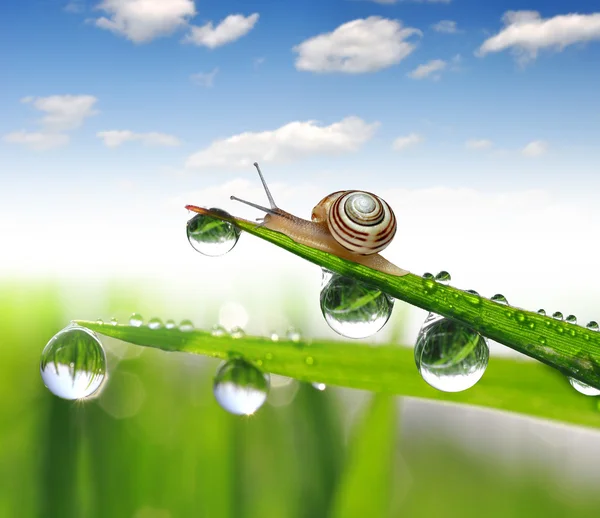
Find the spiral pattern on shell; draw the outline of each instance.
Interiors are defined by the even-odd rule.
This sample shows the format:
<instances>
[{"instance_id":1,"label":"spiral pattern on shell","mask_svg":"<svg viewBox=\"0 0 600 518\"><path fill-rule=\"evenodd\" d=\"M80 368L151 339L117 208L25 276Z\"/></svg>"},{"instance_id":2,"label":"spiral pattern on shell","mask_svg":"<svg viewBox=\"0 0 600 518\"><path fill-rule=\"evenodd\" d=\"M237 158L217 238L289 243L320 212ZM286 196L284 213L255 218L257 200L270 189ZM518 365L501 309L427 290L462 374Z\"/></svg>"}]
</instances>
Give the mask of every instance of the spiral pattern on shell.
<instances>
[{"instance_id":1,"label":"spiral pattern on shell","mask_svg":"<svg viewBox=\"0 0 600 518\"><path fill-rule=\"evenodd\" d=\"M346 191L333 201L327 215L327 224L331 233L338 243L345 248L358 254L367 255L378 253L388 246L396 233L397 225L395 216L389 205L383 200L374 194L362 191Z\"/></svg>"}]
</instances>

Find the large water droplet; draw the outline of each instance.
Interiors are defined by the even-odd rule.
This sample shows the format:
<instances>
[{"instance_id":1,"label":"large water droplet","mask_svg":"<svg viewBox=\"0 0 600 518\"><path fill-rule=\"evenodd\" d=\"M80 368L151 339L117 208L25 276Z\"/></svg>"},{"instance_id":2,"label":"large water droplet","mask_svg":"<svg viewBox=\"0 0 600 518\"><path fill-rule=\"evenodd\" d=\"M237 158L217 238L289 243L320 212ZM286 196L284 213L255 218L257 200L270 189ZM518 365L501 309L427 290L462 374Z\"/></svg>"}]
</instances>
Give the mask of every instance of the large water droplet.
<instances>
[{"instance_id":1,"label":"large water droplet","mask_svg":"<svg viewBox=\"0 0 600 518\"><path fill-rule=\"evenodd\" d=\"M137 313L133 313L130 317L129 322L130 326L139 327L143 325L143 319L141 315Z\"/></svg>"},{"instance_id":2,"label":"large water droplet","mask_svg":"<svg viewBox=\"0 0 600 518\"><path fill-rule=\"evenodd\" d=\"M492 296L490 300L501 304L508 305L508 302L505 296L501 294L494 294L496 295Z\"/></svg>"},{"instance_id":3,"label":"large water droplet","mask_svg":"<svg viewBox=\"0 0 600 518\"><path fill-rule=\"evenodd\" d=\"M209 216L200 214L197 214L188 221L186 227L188 239L193 248L204 255L211 256L220 256L225 254L231 250L237 242L241 233L240 229L232 223ZM216 208L212 208L209 210L226 216L230 216L227 212Z\"/></svg>"},{"instance_id":4,"label":"large water droplet","mask_svg":"<svg viewBox=\"0 0 600 518\"><path fill-rule=\"evenodd\" d=\"M442 284L449 284L451 281L451 276L449 272L445 271L440 271L435 277L435 281Z\"/></svg>"},{"instance_id":5,"label":"large water droplet","mask_svg":"<svg viewBox=\"0 0 600 518\"><path fill-rule=\"evenodd\" d=\"M569 381L572 387L576 390L582 394L589 396L596 396L600 395L600 390L597 389L578 380L568 377Z\"/></svg>"},{"instance_id":6,"label":"large water droplet","mask_svg":"<svg viewBox=\"0 0 600 518\"><path fill-rule=\"evenodd\" d=\"M42 379L47 388L55 395L64 399L73 400L88 397L98 390L106 375L106 356L98 337L91 331L75 324L71 324L56 334L48 343L43 350L41 357L40 368Z\"/></svg>"},{"instance_id":7,"label":"large water droplet","mask_svg":"<svg viewBox=\"0 0 600 518\"><path fill-rule=\"evenodd\" d=\"M565 320L566 322L574 324L577 324L577 319L575 315L568 315Z\"/></svg>"},{"instance_id":8,"label":"large water droplet","mask_svg":"<svg viewBox=\"0 0 600 518\"><path fill-rule=\"evenodd\" d=\"M456 392L465 390L476 384L484 374L489 358L489 350L485 338L472 329L458 322L430 313L419 333L415 347L415 361L420 373L425 381L436 389L447 392Z\"/></svg>"},{"instance_id":9,"label":"large water droplet","mask_svg":"<svg viewBox=\"0 0 600 518\"><path fill-rule=\"evenodd\" d=\"M148 322L148 326L149 328L154 330L159 329L163 326L162 322L159 318L155 317L153 318L151 318Z\"/></svg>"},{"instance_id":10,"label":"large water droplet","mask_svg":"<svg viewBox=\"0 0 600 518\"><path fill-rule=\"evenodd\" d=\"M222 364L218 370L214 382L213 391L216 399L221 407L232 414L241 415L250 415L260 408L266 400L269 388L269 376L252 365L241 359L234 359Z\"/></svg>"},{"instance_id":11,"label":"large water droplet","mask_svg":"<svg viewBox=\"0 0 600 518\"><path fill-rule=\"evenodd\" d=\"M365 338L378 332L386 323L390 317L393 307L393 299L378 289L358 280L337 274L333 274L321 291L320 302L322 312L326 321L332 329L341 335L350 338Z\"/></svg>"}]
</instances>

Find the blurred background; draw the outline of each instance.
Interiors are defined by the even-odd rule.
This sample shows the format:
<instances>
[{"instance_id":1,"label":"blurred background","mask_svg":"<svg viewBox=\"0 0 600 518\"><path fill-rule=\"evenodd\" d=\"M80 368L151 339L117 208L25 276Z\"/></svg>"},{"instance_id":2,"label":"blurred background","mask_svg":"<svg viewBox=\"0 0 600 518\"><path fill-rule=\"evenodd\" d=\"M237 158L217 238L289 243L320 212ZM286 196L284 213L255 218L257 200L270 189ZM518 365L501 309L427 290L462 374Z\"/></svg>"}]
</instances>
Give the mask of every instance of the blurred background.
<instances>
[{"instance_id":1,"label":"blurred background","mask_svg":"<svg viewBox=\"0 0 600 518\"><path fill-rule=\"evenodd\" d=\"M251 418L228 415L211 395L216 360L141 348L103 338L110 374L100 394L76 404L56 398L43 386L38 367L44 345L73 319L127 320L134 311L148 318L191 320L199 328L240 326L250 335L284 334L291 325L307 337L340 338L324 322L319 306L320 268L246 234L226 257L207 258L194 251L185 237L186 203L219 208L252 220L262 214L229 199L231 194L263 205L268 202L251 162L259 161L278 206L306 219L322 197L339 189L363 189L381 195L394 209L400 226L384 257L415 274L449 270L454 285L489 297L500 292L515 306L576 314L580 323L599 319L600 276L596 275L600 177L599 32L596 1L533 1L517 6L502 1L458 1L198 2L191 0L26 0L0 4L0 52L4 77L0 110L0 517L342 517L597 516L600 503L600 437L597 431L471 407L388 397L334 387L323 389L275 377L267 403ZM396 301L391 322L369 342L412 347L426 313ZM491 355L516 354L492 342Z\"/></svg>"}]
</instances>

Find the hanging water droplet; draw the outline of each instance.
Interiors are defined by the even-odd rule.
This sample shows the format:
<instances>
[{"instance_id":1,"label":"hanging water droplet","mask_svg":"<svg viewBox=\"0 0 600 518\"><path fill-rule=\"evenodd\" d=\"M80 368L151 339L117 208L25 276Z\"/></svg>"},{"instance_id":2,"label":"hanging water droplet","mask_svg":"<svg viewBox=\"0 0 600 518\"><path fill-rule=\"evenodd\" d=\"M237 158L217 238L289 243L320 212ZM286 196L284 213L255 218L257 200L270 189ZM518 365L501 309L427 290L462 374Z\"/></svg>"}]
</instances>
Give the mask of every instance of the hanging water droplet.
<instances>
[{"instance_id":1,"label":"hanging water droplet","mask_svg":"<svg viewBox=\"0 0 600 518\"><path fill-rule=\"evenodd\" d=\"M340 335L350 338L364 338L375 334L386 324L392 312L394 300L380 290L360 281L334 273L325 287L321 290L320 303L323 316L330 327Z\"/></svg>"},{"instance_id":2,"label":"hanging water droplet","mask_svg":"<svg viewBox=\"0 0 600 518\"><path fill-rule=\"evenodd\" d=\"M194 330L194 328L193 324L191 320L185 319L180 322L179 326L179 330L183 332L189 332Z\"/></svg>"},{"instance_id":3,"label":"hanging water droplet","mask_svg":"<svg viewBox=\"0 0 600 518\"><path fill-rule=\"evenodd\" d=\"M542 316L546 316L546 311L543 309L539 309L537 312L538 314Z\"/></svg>"},{"instance_id":4,"label":"hanging water droplet","mask_svg":"<svg viewBox=\"0 0 600 518\"><path fill-rule=\"evenodd\" d=\"M196 251L208 256L220 256L225 254L231 250L236 244L241 233L240 229L232 223L213 217L201 214L197 214L188 221L186 229L189 242ZM221 215L231 217L227 212L217 208L211 208L210 210Z\"/></svg>"},{"instance_id":5,"label":"hanging water droplet","mask_svg":"<svg viewBox=\"0 0 600 518\"><path fill-rule=\"evenodd\" d=\"M449 272L445 271L440 271L435 277L435 281L441 284L449 284L451 281L451 276Z\"/></svg>"},{"instance_id":6,"label":"hanging water droplet","mask_svg":"<svg viewBox=\"0 0 600 518\"><path fill-rule=\"evenodd\" d=\"M118 325L118 322L116 318L114 317L112 317L110 321L110 324L114 326Z\"/></svg>"},{"instance_id":7,"label":"hanging water droplet","mask_svg":"<svg viewBox=\"0 0 600 518\"><path fill-rule=\"evenodd\" d=\"M217 337L222 337L226 335L227 333L226 329L222 326L218 324L216 324L212 327L211 334L212 336Z\"/></svg>"},{"instance_id":8,"label":"hanging water droplet","mask_svg":"<svg viewBox=\"0 0 600 518\"><path fill-rule=\"evenodd\" d=\"M155 317L149 320L147 326L151 329L156 330L161 328L163 324L162 323L162 322L159 318Z\"/></svg>"},{"instance_id":9,"label":"hanging water droplet","mask_svg":"<svg viewBox=\"0 0 600 518\"><path fill-rule=\"evenodd\" d=\"M64 399L73 400L88 397L98 390L106 376L106 356L98 337L91 331L75 324L71 324L53 336L43 350L41 355L40 370L42 379L46 387L55 395Z\"/></svg>"},{"instance_id":10,"label":"hanging water droplet","mask_svg":"<svg viewBox=\"0 0 600 518\"><path fill-rule=\"evenodd\" d=\"M505 296L501 294L494 294L496 295L492 296L490 300L501 304L508 305L508 302Z\"/></svg>"},{"instance_id":11,"label":"hanging water droplet","mask_svg":"<svg viewBox=\"0 0 600 518\"><path fill-rule=\"evenodd\" d=\"M171 319L170 319L165 322L165 328L168 329L174 329L176 326L175 321Z\"/></svg>"},{"instance_id":12,"label":"hanging water droplet","mask_svg":"<svg viewBox=\"0 0 600 518\"><path fill-rule=\"evenodd\" d=\"M221 407L232 414L241 415L250 415L260 408L266 400L269 388L269 376L250 364L241 359L234 359L222 364L218 370L214 382L213 391L216 399Z\"/></svg>"},{"instance_id":13,"label":"hanging water droplet","mask_svg":"<svg viewBox=\"0 0 600 518\"><path fill-rule=\"evenodd\" d=\"M576 390L582 394L589 396L596 396L600 395L600 390L597 389L580 381L573 378L569 377L569 381L572 387Z\"/></svg>"},{"instance_id":14,"label":"hanging water droplet","mask_svg":"<svg viewBox=\"0 0 600 518\"><path fill-rule=\"evenodd\" d=\"M574 324L577 324L577 319L575 315L568 315L565 320L566 322Z\"/></svg>"},{"instance_id":15,"label":"hanging water droplet","mask_svg":"<svg viewBox=\"0 0 600 518\"><path fill-rule=\"evenodd\" d=\"M553 313L552 317L558 320L563 320L563 314L561 312L557 311L558 312Z\"/></svg>"},{"instance_id":16,"label":"hanging water droplet","mask_svg":"<svg viewBox=\"0 0 600 518\"><path fill-rule=\"evenodd\" d=\"M245 336L245 332L241 327L237 326L236 326L231 329L230 336L235 339L243 338Z\"/></svg>"},{"instance_id":17,"label":"hanging water droplet","mask_svg":"<svg viewBox=\"0 0 600 518\"><path fill-rule=\"evenodd\" d=\"M312 385L312 387L316 389L316 390L323 391L326 389L326 384L322 383L313 382Z\"/></svg>"},{"instance_id":18,"label":"hanging water droplet","mask_svg":"<svg viewBox=\"0 0 600 518\"><path fill-rule=\"evenodd\" d=\"M130 317L129 322L130 326L139 327L143 325L143 319L141 315L137 313L133 313Z\"/></svg>"},{"instance_id":19,"label":"hanging water droplet","mask_svg":"<svg viewBox=\"0 0 600 518\"><path fill-rule=\"evenodd\" d=\"M484 374L489 358L489 350L485 338L472 329L458 322L434 314L433 318L428 317L419 333L414 351L416 364L423 379L436 389L447 392L456 392L465 390L476 384Z\"/></svg>"},{"instance_id":20,"label":"hanging water droplet","mask_svg":"<svg viewBox=\"0 0 600 518\"><path fill-rule=\"evenodd\" d=\"M294 327L289 327L286 333L286 338L291 341L295 342L299 342L302 338L301 332L297 329Z\"/></svg>"},{"instance_id":21,"label":"hanging water droplet","mask_svg":"<svg viewBox=\"0 0 600 518\"><path fill-rule=\"evenodd\" d=\"M273 330L270 334L270 339L275 342L278 341L279 341L279 335L274 331Z\"/></svg>"}]
</instances>

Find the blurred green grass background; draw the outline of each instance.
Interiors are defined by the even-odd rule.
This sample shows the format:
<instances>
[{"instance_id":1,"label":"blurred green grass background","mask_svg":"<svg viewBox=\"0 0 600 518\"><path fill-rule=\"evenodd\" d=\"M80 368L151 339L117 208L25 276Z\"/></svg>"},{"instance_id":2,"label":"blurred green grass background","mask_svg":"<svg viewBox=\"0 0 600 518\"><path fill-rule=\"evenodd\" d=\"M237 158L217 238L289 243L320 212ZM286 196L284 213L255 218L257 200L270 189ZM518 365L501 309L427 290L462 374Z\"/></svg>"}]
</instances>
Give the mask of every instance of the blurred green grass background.
<instances>
[{"instance_id":1,"label":"blurred green grass background","mask_svg":"<svg viewBox=\"0 0 600 518\"><path fill-rule=\"evenodd\" d=\"M289 404L278 392L286 388L273 389L268 403L253 416L242 418L225 413L212 398L212 377L219 362L202 357L137 348L106 339L110 379L97 399L75 403L57 399L43 386L39 373L40 352L49 339L73 318L122 317L138 310L145 316L175 316L169 300L117 282L102 291L101 304L88 289L73 283L68 289L56 282L2 282L0 288L0 517L126 517L130 518L221 517L249 518L290 517L508 517L568 517L599 516L600 495L590 487L572 488L560 472L525 458L504 462L469 451L438 429L411 432L402 421L400 399L329 388L321 392L303 383ZM214 318L218 310L204 300L206 319ZM489 451L496 447L490 437Z\"/></svg>"}]
</instances>

